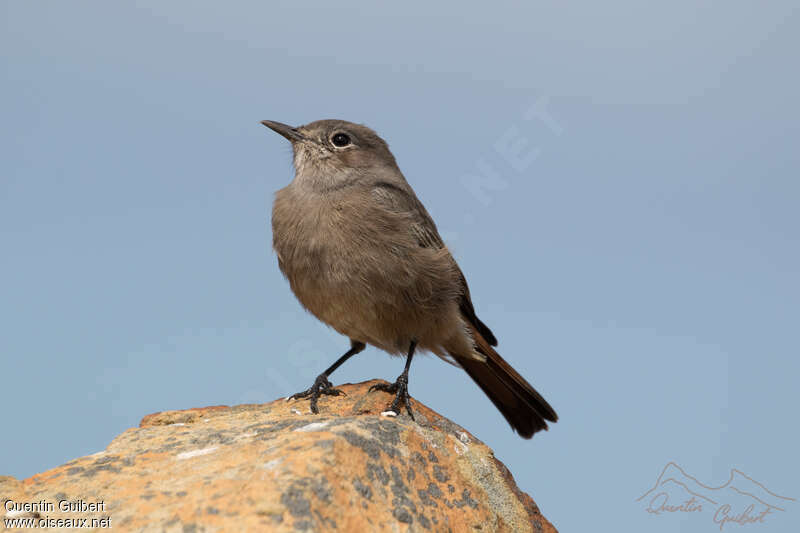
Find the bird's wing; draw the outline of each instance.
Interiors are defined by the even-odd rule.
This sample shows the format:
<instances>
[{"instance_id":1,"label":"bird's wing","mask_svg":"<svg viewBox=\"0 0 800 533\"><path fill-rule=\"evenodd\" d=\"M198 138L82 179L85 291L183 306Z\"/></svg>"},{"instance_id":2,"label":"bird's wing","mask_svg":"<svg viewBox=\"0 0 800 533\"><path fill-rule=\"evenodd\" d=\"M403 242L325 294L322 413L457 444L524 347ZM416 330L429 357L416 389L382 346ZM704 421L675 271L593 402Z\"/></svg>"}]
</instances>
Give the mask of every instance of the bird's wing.
<instances>
[{"instance_id":1,"label":"bird's wing","mask_svg":"<svg viewBox=\"0 0 800 533\"><path fill-rule=\"evenodd\" d=\"M386 207L408 217L410 222L409 229L415 239L421 247L442 249L446 248L433 220L421 202L407 185L381 181L374 184L372 191L374 198ZM462 289L461 298L459 303L461 312L464 317L483 337L492 346L497 346L497 340L492 332L477 316L471 298L467 282L455 259L451 258L459 276Z\"/></svg>"}]
</instances>

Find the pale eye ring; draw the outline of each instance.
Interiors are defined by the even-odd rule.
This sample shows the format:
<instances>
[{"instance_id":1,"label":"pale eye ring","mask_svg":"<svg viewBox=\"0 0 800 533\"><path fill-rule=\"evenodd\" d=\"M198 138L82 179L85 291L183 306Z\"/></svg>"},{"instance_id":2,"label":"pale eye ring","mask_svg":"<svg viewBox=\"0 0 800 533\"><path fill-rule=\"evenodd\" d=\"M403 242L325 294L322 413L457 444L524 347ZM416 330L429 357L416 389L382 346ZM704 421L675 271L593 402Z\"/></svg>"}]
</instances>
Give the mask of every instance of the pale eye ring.
<instances>
[{"instance_id":1,"label":"pale eye ring","mask_svg":"<svg viewBox=\"0 0 800 533\"><path fill-rule=\"evenodd\" d=\"M351 138L346 134L341 132L337 132L331 137L331 141L334 146L342 148L351 144Z\"/></svg>"}]
</instances>

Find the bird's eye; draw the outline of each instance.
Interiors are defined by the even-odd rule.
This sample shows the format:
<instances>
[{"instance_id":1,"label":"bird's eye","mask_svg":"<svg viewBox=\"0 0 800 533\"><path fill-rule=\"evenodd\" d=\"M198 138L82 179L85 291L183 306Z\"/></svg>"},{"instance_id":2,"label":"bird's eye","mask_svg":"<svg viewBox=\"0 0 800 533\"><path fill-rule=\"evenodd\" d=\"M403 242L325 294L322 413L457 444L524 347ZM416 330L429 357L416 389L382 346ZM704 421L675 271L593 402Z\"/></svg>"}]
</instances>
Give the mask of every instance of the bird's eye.
<instances>
[{"instance_id":1,"label":"bird's eye","mask_svg":"<svg viewBox=\"0 0 800 533\"><path fill-rule=\"evenodd\" d=\"M351 144L351 139L347 134L343 133L337 133L331 138L331 142L338 147L344 147Z\"/></svg>"}]
</instances>

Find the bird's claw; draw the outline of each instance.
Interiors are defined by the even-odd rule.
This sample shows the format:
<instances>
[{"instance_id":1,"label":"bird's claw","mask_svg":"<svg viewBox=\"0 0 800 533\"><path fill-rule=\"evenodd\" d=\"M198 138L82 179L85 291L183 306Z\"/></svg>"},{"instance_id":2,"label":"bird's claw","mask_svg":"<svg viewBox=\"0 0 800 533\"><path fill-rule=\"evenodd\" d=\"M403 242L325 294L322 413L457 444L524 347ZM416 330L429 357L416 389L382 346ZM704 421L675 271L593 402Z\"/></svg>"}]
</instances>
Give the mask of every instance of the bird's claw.
<instances>
[{"instance_id":1,"label":"bird's claw","mask_svg":"<svg viewBox=\"0 0 800 533\"><path fill-rule=\"evenodd\" d=\"M333 387L333 386L324 374L322 374L316 378L314 383L310 388L292 395L287 398L287 401L290 400L302 399L310 397L310 411L315 414L319 414L318 407L318 400L321 395L338 396L347 394L342 391Z\"/></svg>"},{"instance_id":2,"label":"bird's claw","mask_svg":"<svg viewBox=\"0 0 800 533\"><path fill-rule=\"evenodd\" d=\"M381 383L376 384L370 387L369 392L376 390L386 392L391 394L395 394L395 398L389 407L384 413L392 412L396 414L400 414L400 403L403 403L410 418L415 421L412 409L412 404L408 389L408 379L406 375L402 375L398 377L396 382L391 384Z\"/></svg>"}]
</instances>

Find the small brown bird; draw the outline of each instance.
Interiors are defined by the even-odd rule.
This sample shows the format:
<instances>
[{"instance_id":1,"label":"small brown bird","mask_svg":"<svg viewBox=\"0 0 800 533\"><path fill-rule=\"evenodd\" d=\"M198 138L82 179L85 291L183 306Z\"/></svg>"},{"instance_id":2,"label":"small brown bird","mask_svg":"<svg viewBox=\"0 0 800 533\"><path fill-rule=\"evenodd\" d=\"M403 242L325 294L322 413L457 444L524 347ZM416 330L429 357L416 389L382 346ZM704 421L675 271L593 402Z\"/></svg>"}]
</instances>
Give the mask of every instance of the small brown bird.
<instances>
[{"instance_id":1,"label":"small brown bird","mask_svg":"<svg viewBox=\"0 0 800 533\"><path fill-rule=\"evenodd\" d=\"M406 181L385 141L368 127L340 120L320 120L298 128L272 121L261 122L292 143L296 176L290 184L277 192L272 213L273 243L281 270L301 304L316 317L350 339L352 347L318 377L310 388L289 398L310 398L310 410L316 414L319 396L342 394L327 379L341 364L370 344L391 354L406 356L405 368L394 384L373 386L396 395L387 414L399 415L401 402L413 419L408 389L408 372L416 349L427 350L464 369L522 437L528 438L558 418L555 412L542 396L493 349L498 343L492 332L476 315L465 277L443 242L432 219Z\"/></svg>"}]
</instances>

